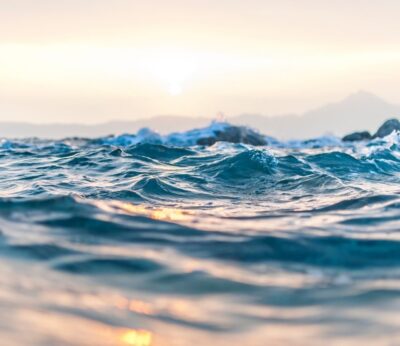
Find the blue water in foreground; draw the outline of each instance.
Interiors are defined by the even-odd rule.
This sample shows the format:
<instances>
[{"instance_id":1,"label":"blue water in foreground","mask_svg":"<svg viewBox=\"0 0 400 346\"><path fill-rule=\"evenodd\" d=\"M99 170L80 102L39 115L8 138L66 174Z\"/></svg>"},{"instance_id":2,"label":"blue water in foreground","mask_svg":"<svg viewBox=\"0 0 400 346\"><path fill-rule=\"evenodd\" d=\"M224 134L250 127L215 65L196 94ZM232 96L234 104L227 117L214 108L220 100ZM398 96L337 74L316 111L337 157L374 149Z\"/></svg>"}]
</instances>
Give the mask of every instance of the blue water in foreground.
<instances>
[{"instance_id":1,"label":"blue water in foreground","mask_svg":"<svg viewBox=\"0 0 400 346\"><path fill-rule=\"evenodd\" d=\"M198 345L345 345L353 343L368 345L400 343L400 221L400 135L394 134L381 140L350 145L333 138L281 143L277 141L265 148L240 144L218 143L210 147L193 146L193 134L169 137L161 141L148 132L136 137L126 136L102 138L96 140L70 139L59 141L33 139L1 141L0 150L0 339L2 345L133 345L137 346Z\"/></svg>"}]
</instances>

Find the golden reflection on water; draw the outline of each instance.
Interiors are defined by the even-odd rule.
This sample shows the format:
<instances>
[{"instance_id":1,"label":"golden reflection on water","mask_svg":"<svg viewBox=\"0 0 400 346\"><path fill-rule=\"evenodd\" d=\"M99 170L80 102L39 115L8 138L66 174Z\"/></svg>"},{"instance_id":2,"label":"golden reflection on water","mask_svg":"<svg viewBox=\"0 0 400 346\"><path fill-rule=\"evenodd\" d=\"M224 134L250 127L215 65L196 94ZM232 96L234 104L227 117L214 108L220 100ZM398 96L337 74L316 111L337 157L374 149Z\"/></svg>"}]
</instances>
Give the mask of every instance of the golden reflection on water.
<instances>
[{"instance_id":1,"label":"golden reflection on water","mask_svg":"<svg viewBox=\"0 0 400 346\"><path fill-rule=\"evenodd\" d=\"M135 205L131 203L116 201L112 201L107 203L101 202L94 203L99 207L103 209L108 210L111 208L115 208L123 212L131 214L139 215L143 215L156 220L167 221L184 221L189 219L190 213L184 210L173 208L163 208L151 209L147 207L140 205Z\"/></svg>"},{"instance_id":2,"label":"golden reflection on water","mask_svg":"<svg viewBox=\"0 0 400 346\"><path fill-rule=\"evenodd\" d=\"M122 332L121 334L121 338L120 339L123 344L123 345L136 346L151 346L152 342L152 335L149 331L143 330L138 330L130 329L132 330L127 330Z\"/></svg>"},{"instance_id":3,"label":"golden reflection on water","mask_svg":"<svg viewBox=\"0 0 400 346\"><path fill-rule=\"evenodd\" d=\"M143 301L139 300L130 300L124 297L117 297L114 302L114 305L119 309L124 310L128 310L135 313L146 315L154 315L155 313L154 308L149 304Z\"/></svg>"}]
</instances>

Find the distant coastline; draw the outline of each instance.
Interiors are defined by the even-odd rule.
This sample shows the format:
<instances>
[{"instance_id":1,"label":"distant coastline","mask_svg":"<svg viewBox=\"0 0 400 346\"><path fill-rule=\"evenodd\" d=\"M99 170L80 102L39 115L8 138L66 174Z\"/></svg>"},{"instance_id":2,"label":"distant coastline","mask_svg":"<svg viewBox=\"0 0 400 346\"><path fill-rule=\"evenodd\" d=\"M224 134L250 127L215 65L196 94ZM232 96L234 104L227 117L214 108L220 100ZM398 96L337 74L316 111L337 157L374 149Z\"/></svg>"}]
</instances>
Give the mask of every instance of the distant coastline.
<instances>
[{"instance_id":1,"label":"distant coastline","mask_svg":"<svg viewBox=\"0 0 400 346\"><path fill-rule=\"evenodd\" d=\"M231 124L248 126L268 135L281 139L302 139L316 137L328 134L342 136L355 131L362 130L373 131L389 118L397 118L400 114L400 105L391 104L373 94L365 92L358 92L341 101L329 104L300 115L289 115L269 116L258 114L244 114L226 118ZM44 124L9 122L0 122L0 136L8 138L34 137L58 139L65 137L96 137L114 134L135 133L142 128L150 128L163 134L174 132L185 131L195 128L207 126L213 119L212 117L198 117L165 115L129 121L113 121L96 124L58 123Z\"/></svg>"}]
</instances>

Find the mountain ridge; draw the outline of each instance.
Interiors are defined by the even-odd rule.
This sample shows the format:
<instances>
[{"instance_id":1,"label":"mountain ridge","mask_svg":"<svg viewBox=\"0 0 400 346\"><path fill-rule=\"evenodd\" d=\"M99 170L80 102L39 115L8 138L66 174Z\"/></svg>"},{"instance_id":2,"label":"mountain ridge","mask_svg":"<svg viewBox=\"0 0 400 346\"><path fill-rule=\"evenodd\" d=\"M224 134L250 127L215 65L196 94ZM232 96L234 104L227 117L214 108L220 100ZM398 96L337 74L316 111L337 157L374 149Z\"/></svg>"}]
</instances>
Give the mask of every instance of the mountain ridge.
<instances>
[{"instance_id":1,"label":"mountain ridge","mask_svg":"<svg viewBox=\"0 0 400 346\"><path fill-rule=\"evenodd\" d=\"M363 91L359 91L350 95L341 101L333 102L311 110L299 115L295 114L271 117L272 116L264 116L258 117L258 124L257 129L263 131L270 130L269 134L281 138L300 138L320 136L326 134L333 134L341 136L350 132L362 130L367 130L374 132L386 119L400 116L400 105L392 104L371 93ZM240 123L254 128L255 123L251 116L244 114L228 119L234 123Z\"/></svg>"},{"instance_id":2,"label":"mountain ridge","mask_svg":"<svg viewBox=\"0 0 400 346\"><path fill-rule=\"evenodd\" d=\"M365 91L358 91L339 101L330 103L301 114L290 114L274 116L268 116L261 114L242 114L225 119L235 125L246 125L268 135L283 139L296 138L307 138L316 137L326 134L334 134L340 136L355 131L367 130L374 132L386 119L400 116L400 105L392 104L373 94ZM13 138L26 137L60 138L67 137L94 137L125 133L136 133L140 128L148 127L163 134L184 131L198 127L207 126L214 118L166 115L132 120L118 120L95 124L60 123L40 124L11 122L13 121L0 122L0 136Z\"/></svg>"}]
</instances>

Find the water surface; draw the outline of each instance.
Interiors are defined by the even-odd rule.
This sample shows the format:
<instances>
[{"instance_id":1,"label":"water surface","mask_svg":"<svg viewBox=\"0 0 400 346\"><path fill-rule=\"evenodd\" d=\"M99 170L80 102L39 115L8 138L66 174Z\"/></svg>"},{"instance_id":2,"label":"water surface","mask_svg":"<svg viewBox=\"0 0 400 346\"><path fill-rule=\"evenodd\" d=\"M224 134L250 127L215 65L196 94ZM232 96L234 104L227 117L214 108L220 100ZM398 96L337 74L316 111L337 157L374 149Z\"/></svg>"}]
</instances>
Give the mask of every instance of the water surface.
<instances>
[{"instance_id":1,"label":"water surface","mask_svg":"<svg viewBox=\"0 0 400 346\"><path fill-rule=\"evenodd\" d=\"M95 139L68 139L61 141L30 139L2 141L0 151L0 314L0 338L5 345L133 345L137 346L212 345L297 345L396 344L400 339L400 322L397 317L400 304L400 150L398 134L368 143L346 145L334 137L283 143L276 141L263 148L240 144L218 143L210 147L194 146L193 136L175 135L162 140L146 132L139 137L124 136Z\"/></svg>"}]
</instances>

